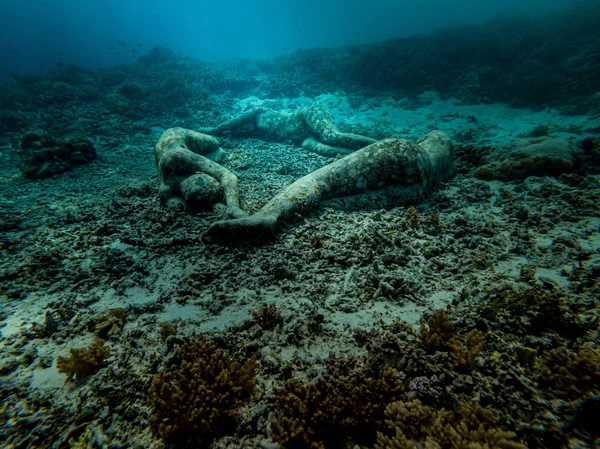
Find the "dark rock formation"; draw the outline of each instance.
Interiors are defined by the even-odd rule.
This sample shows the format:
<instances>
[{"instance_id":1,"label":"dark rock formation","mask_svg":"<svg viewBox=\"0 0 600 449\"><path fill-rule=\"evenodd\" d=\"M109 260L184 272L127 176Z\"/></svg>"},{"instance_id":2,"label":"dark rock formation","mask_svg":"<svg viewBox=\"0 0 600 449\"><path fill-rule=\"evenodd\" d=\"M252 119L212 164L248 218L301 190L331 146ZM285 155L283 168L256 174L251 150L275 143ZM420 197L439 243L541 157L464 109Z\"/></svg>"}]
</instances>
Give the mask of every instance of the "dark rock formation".
<instances>
[{"instance_id":1,"label":"dark rock formation","mask_svg":"<svg viewBox=\"0 0 600 449\"><path fill-rule=\"evenodd\" d=\"M91 141L83 137L77 137L64 141L58 140L42 130L25 134L22 138L20 143L19 154L21 161L20 169L24 176L31 179L42 179L71 170L74 166L88 163L96 158L96 151Z\"/></svg>"}]
</instances>

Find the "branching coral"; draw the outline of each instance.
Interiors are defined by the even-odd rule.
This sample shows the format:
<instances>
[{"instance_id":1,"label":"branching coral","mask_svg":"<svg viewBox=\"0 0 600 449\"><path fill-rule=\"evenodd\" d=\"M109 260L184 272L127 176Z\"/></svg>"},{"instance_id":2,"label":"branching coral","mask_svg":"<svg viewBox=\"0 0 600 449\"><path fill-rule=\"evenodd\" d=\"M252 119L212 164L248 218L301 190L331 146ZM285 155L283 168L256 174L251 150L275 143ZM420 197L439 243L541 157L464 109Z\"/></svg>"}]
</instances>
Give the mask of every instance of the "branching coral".
<instances>
[{"instance_id":1,"label":"branching coral","mask_svg":"<svg viewBox=\"0 0 600 449\"><path fill-rule=\"evenodd\" d=\"M114 309L109 309L105 312L97 316L95 320L91 323L88 328L90 331L95 332L102 338L106 338L120 333L126 321L126 313L125 309L119 308L112 308Z\"/></svg>"},{"instance_id":2,"label":"branching coral","mask_svg":"<svg viewBox=\"0 0 600 449\"><path fill-rule=\"evenodd\" d=\"M591 392L599 393L600 389L600 350L585 347L577 352L571 351L565 348L553 349L549 351L542 357L541 366L537 379L539 386L555 397L568 398L579 398Z\"/></svg>"},{"instance_id":3,"label":"branching coral","mask_svg":"<svg viewBox=\"0 0 600 449\"><path fill-rule=\"evenodd\" d=\"M416 209L414 206L410 206L404 214L405 220L406 225L410 228L414 228L418 227L421 221L421 219L418 214Z\"/></svg>"},{"instance_id":4,"label":"branching coral","mask_svg":"<svg viewBox=\"0 0 600 449\"><path fill-rule=\"evenodd\" d=\"M378 378L370 378L358 373L342 377L321 378L312 384L303 384L295 380L288 381L283 388L275 388L275 406L279 414L279 419L272 424L272 439L286 448L321 448L346 442L359 440L364 443L372 443L375 436L375 423L382 420L385 408L388 403L398 400L403 392L403 386L392 368L385 367Z\"/></svg>"},{"instance_id":5,"label":"branching coral","mask_svg":"<svg viewBox=\"0 0 600 449\"><path fill-rule=\"evenodd\" d=\"M57 368L58 372L66 374L68 380L74 379L78 381L91 374L96 373L100 369L107 366L106 359L110 356L110 352L109 348L105 346L104 341L100 339L95 339L93 343L87 348L74 348L69 351L70 355L68 358L62 357L58 357L57 362Z\"/></svg>"},{"instance_id":6,"label":"branching coral","mask_svg":"<svg viewBox=\"0 0 600 449\"><path fill-rule=\"evenodd\" d=\"M250 395L255 382L255 358L250 359L242 366L233 359L228 351L217 348L215 343L202 336L181 346L177 355L181 365L173 371L162 371L154 377L150 398L153 408L150 424L153 433L166 442L188 444L205 443L233 424L233 418L243 403L244 399Z\"/></svg>"},{"instance_id":7,"label":"branching coral","mask_svg":"<svg viewBox=\"0 0 600 449\"><path fill-rule=\"evenodd\" d=\"M428 320L427 325L422 322L419 336L422 343L425 347L433 351L441 350L449 352L452 358L454 367L459 371L465 370L471 368L475 359L479 354L483 346L484 340L484 336L482 332L476 329L471 330L465 337L464 344L459 337L454 334L454 326L445 310L440 309L435 311Z\"/></svg>"},{"instance_id":8,"label":"branching coral","mask_svg":"<svg viewBox=\"0 0 600 449\"><path fill-rule=\"evenodd\" d=\"M178 327L177 323L164 322L160 326L159 334L161 341L165 342L169 336L177 335L178 331Z\"/></svg>"},{"instance_id":9,"label":"branching coral","mask_svg":"<svg viewBox=\"0 0 600 449\"><path fill-rule=\"evenodd\" d=\"M475 328L466 335L464 344L456 337L451 338L448 343L454 366L457 371L462 371L472 368L475 359L480 353L484 343L484 334Z\"/></svg>"},{"instance_id":10,"label":"branching coral","mask_svg":"<svg viewBox=\"0 0 600 449\"><path fill-rule=\"evenodd\" d=\"M427 325L423 323L421 324L419 336L423 345L437 349L445 346L448 341L454 335L454 327L447 314L444 310L440 309L434 312L428 320Z\"/></svg>"},{"instance_id":11,"label":"branching coral","mask_svg":"<svg viewBox=\"0 0 600 449\"><path fill-rule=\"evenodd\" d=\"M264 329L268 330L273 329L279 325L283 323L280 312L276 305L273 303L269 305L263 304L257 311L251 311L251 314L254 321Z\"/></svg>"},{"instance_id":12,"label":"branching coral","mask_svg":"<svg viewBox=\"0 0 600 449\"><path fill-rule=\"evenodd\" d=\"M446 405L450 408L454 400L451 391L452 384L459 374L455 369L451 354L443 351L437 351L430 353L424 348L414 342L412 329L408 331L402 331L400 337L389 332L380 333L375 328L368 332L356 330L357 343L367 349L368 355L365 366L366 371L375 376L386 366L392 367L398 371L406 387L406 394L412 398L418 398L430 405Z\"/></svg>"},{"instance_id":13,"label":"branching coral","mask_svg":"<svg viewBox=\"0 0 600 449\"><path fill-rule=\"evenodd\" d=\"M460 403L456 414L443 409L434 411L430 407L423 405L418 399L407 402L394 402L387 407L385 413L390 435L379 433L377 439L376 449L491 449L525 449L524 445L515 441L515 434L498 428L498 416L494 410L486 409L475 403Z\"/></svg>"},{"instance_id":14,"label":"branching coral","mask_svg":"<svg viewBox=\"0 0 600 449\"><path fill-rule=\"evenodd\" d=\"M488 293L487 301L481 303L478 307L480 314L497 322L524 325L536 335L549 329L556 330L565 330L577 322L577 318L571 315L566 305L567 297L559 291L547 289L539 286L519 291L510 286L505 287Z\"/></svg>"}]
</instances>

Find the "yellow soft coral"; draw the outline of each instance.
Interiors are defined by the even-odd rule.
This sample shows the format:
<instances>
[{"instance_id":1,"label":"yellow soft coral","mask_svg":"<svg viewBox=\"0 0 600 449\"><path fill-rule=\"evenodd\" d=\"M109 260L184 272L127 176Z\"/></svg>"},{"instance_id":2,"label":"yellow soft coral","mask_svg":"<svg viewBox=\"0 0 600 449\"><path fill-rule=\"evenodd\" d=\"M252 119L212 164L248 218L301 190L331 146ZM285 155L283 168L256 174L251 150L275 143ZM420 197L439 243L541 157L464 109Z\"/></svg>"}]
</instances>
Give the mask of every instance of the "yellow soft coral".
<instances>
[{"instance_id":1,"label":"yellow soft coral","mask_svg":"<svg viewBox=\"0 0 600 449\"><path fill-rule=\"evenodd\" d=\"M464 341L455 334L454 326L446 311L439 309L434 312L427 322L427 325L421 324L419 336L422 344L431 352L438 351L449 352L452 358L454 366L458 371L465 371L471 369L484 344L484 334L475 328L466 334Z\"/></svg>"},{"instance_id":2,"label":"yellow soft coral","mask_svg":"<svg viewBox=\"0 0 600 449\"><path fill-rule=\"evenodd\" d=\"M553 349L543 355L541 366L537 375L538 385L555 397L572 398L578 398L590 393L598 393L600 389L600 351L590 347L585 347L577 351L571 351L565 348Z\"/></svg>"},{"instance_id":3,"label":"yellow soft coral","mask_svg":"<svg viewBox=\"0 0 600 449\"><path fill-rule=\"evenodd\" d=\"M242 366L231 358L229 351L217 348L215 343L202 336L183 345L177 354L181 364L175 370L159 372L154 378L150 398L153 408L153 414L150 420L150 425L154 434L169 443L193 444L206 441L224 429L231 430L232 419L251 391L255 381L255 358L251 359Z\"/></svg>"},{"instance_id":4,"label":"yellow soft coral","mask_svg":"<svg viewBox=\"0 0 600 449\"><path fill-rule=\"evenodd\" d=\"M348 442L359 440L369 440L369 436L374 437L375 423L382 420L386 404L399 399L403 395L404 388L396 372L391 367L384 367L378 377L369 377L361 373L357 373L344 377L327 376L312 383L305 384L295 380L290 380L281 388L275 388L275 407L280 417L271 426L273 441L285 448L302 448L323 449L341 441Z\"/></svg>"},{"instance_id":5,"label":"yellow soft coral","mask_svg":"<svg viewBox=\"0 0 600 449\"><path fill-rule=\"evenodd\" d=\"M417 400L406 402L402 401L391 403L386 409L385 413L387 418L386 423L389 429L389 435L378 433L376 449L505 449L525 449L524 445L515 441L515 433L498 428L497 413L493 410L484 408L476 403L460 402L457 414L444 410L434 410Z\"/></svg>"},{"instance_id":6,"label":"yellow soft coral","mask_svg":"<svg viewBox=\"0 0 600 449\"><path fill-rule=\"evenodd\" d=\"M462 371L470 369L473 367L475 358L479 355L484 343L484 334L480 331L476 329L472 329L465 337L465 343L462 343L457 337L453 337L449 340L448 344L453 362L454 366L458 371Z\"/></svg>"},{"instance_id":7,"label":"yellow soft coral","mask_svg":"<svg viewBox=\"0 0 600 449\"><path fill-rule=\"evenodd\" d=\"M444 310L440 309L434 312L428 320L427 325L421 324L419 336L423 345L436 349L445 346L446 344L453 335L454 331L454 327L447 314Z\"/></svg>"},{"instance_id":8,"label":"yellow soft coral","mask_svg":"<svg viewBox=\"0 0 600 449\"><path fill-rule=\"evenodd\" d=\"M74 379L78 381L91 374L95 373L107 365L106 359L110 356L110 350L105 345L103 340L96 338L92 344L87 348L74 348L69 351L70 357L58 357L57 362L57 368L58 372L66 374L68 380Z\"/></svg>"}]
</instances>

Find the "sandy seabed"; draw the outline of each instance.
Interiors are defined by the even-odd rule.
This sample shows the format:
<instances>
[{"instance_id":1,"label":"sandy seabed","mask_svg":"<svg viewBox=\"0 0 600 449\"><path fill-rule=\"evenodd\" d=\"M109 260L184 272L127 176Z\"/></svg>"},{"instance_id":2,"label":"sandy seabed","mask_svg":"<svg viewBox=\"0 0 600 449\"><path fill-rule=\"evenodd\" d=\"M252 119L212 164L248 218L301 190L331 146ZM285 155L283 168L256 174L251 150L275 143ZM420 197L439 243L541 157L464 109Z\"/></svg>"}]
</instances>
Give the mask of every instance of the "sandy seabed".
<instances>
[{"instance_id":1,"label":"sandy seabed","mask_svg":"<svg viewBox=\"0 0 600 449\"><path fill-rule=\"evenodd\" d=\"M273 385L281 384L282 371L292 369L287 375L306 382L319 376L331 356L360 360L369 356L369 349L357 342L357 331L384 332L402 323L415 330L437 309L449 309L459 333L476 327L477 304L503 285L522 291L537 286L567 294L574 313L589 321L596 313L598 288L594 282L584 288L573 280L576 270L598 271L600 259L600 177L587 173L534 177L512 182L478 180L475 166L457 154L458 176L433 191L428 201L416 206L417 222L407 206L379 208L356 197L327 202L311 214L287 224L270 240L258 243L211 243L201 238L208 224L218 218L222 208L193 216L162 208L156 195L158 182L151 148L164 128L149 125L146 130L127 136L96 138L97 161L48 180L28 181L21 177L13 150L4 148L0 181L4 208L14 216L16 225L2 234L0 341L3 437L8 447L72 447L87 434L89 447L163 447L147 426L152 407L148 397L154 377L170 352L160 336L162 324L177 325L177 334L183 340L205 333L242 359L257 356L257 383L237 420L242 423L228 435L215 435L214 446L267 447ZM598 128L600 119L565 117L551 111L536 112L499 105L462 106L429 93L423 107L408 107L405 101L388 98L370 99L357 109L343 96L329 95L318 98L330 107L341 129L377 137L402 137L413 140L433 129L443 129L457 144L466 132L480 147L504 144L545 125L553 136L583 140L572 129ZM252 213L293 180L333 161L288 144L227 138L220 140L227 154L222 163L239 176L242 208ZM110 309L125 309L126 317L104 340L111 353L105 367L80 381L69 381L57 369L56 358L69 356L69 349L89 347L98 333L95 325ZM474 370L484 372L494 352L509 354L516 343L540 348L572 343L568 336L533 335L524 342L516 324L513 340L507 327L489 323L489 333L496 329L503 343L485 344ZM237 101L240 108L262 104L279 109L295 109L313 100L308 98L263 100L252 97ZM264 329L252 314L273 303L282 317L275 329ZM507 419L511 407L499 407L504 423L519 433L519 419ZM584 340L597 341L597 326L590 325Z\"/></svg>"}]
</instances>

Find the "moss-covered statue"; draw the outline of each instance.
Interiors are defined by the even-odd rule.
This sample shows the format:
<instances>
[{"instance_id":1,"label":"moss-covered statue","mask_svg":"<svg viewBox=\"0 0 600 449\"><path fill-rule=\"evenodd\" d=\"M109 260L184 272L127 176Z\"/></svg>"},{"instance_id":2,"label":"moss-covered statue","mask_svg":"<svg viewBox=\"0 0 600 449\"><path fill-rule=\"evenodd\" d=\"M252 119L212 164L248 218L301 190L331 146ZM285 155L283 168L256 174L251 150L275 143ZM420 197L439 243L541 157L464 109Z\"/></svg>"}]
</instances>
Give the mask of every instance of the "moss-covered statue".
<instances>
[{"instance_id":1,"label":"moss-covered statue","mask_svg":"<svg viewBox=\"0 0 600 449\"><path fill-rule=\"evenodd\" d=\"M451 142L448 136L440 131L433 131L420 139L415 143L403 139L395 138L382 140L366 147L315 171L297 180L272 199L253 215L236 219L224 220L213 223L206 234L215 237L242 237L273 233L280 222L298 214L303 214L317 207L320 201L396 186L397 191L398 204L418 201L425 197L431 187L450 178L455 172L451 154Z\"/></svg>"},{"instance_id":2,"label":"moss-covered statue","mask_svg":"<svg viewBox=\"0 0 600 449\"><path fill-rule=\"evenodd\" d=\"M215 127L200 129L204 133L220 136L229 131L232 135L258 138L262 140L282 142L291 141L306 149L326 156L345 155L376 142L375 139L355 134L340 132L335 125L331 111L318 102L291 113L283 111L278 111L265 107L254 108Z\"/></svg>"},{"instance_id":3,"label":"moss-covered statue","mask_svg":"<svg viewBox=\"0 0 600 449\"><path fill-rule=\"evenodd\" d=\"M230 217L236 218L248 215L239 207L238 179L234 174L215 161L222 152L216 138L194 131L182 128L170 128L161 135L155 146L154 153L160 181L159 194L162 205L182 205L185 210L190 211L205 209L225 197L227 208L226 214Z\"/></svg>"},{"instance_id":4,"label":"moss-covered statue","mask_svg":"<svg viewBox=\"0 0 600 449\"><path fill-rule=\"evenodd\" d=\"M296 214L305 213L315 208L322 200L374 191L393 186L401 193L395 195L399 204L418 201L424 197L432 186L448 179L455 173L451 155L451 142L447 135L440 131L434 131L423 137L416 143L397 138L381 140L352 153L297 180L272 199L256 213L250 216L239 207L238 177L214 161L220 151L217 139L211 136L182 128L171 128L163 133L155 145L155 157L161 185L159 191L162 204L176 203L185 205L186 210L205 208L225 197L228 219L213 223L206 233L211 236L241 237L274 232L280 222ZM330 131L325 134L329 142L358 146L363 137Z\"/></svg>"},{"instance_id":5,"label":"moss-covered statue","mask_svg":"<svg viewBox=\"0 0 600 449\"><path fill-rule=\"evenodd\" d=\"M225 168L215 162L221 152L217 139L207 134L221 135L227 132L237 135L253 136L264 140L279 141L292 141L311 151L330 156L349 154L376 141L374 139L354 134L340 132L334 124L332 113L318 102L292 113L277 111L264 107L252 109L214 128L204 129L202 133L182 128L171 128L164 132L156 143L154 152L160 180L160 196L162 204L181 206L186 210L193 211L204 209L221 200L224 194L227 205L227 215L233 219L247 215L239 208L238 180L236 176Z\"/></svg>"}]
</instances>

